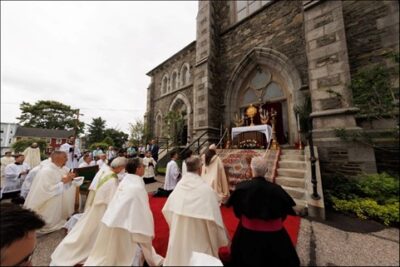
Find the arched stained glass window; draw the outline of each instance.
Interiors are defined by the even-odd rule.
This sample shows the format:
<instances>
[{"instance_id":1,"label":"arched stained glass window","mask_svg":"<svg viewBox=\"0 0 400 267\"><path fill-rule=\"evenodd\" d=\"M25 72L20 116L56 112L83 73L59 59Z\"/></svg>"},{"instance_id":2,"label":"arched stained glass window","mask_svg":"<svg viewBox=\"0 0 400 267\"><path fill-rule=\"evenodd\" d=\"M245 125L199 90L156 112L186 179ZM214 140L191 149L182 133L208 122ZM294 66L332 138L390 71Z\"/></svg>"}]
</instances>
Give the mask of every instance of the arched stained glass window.
<instances>
[{"instance_id":1,"label":"arched stained glass window","mask_svg":"<svg viewBox=\"0 0 400 267\"><path fill-rule=\"evenodd\" d=\"M258 101L257 95L255 93L253 89L248 89L245 93L243 98L242 105L246 105L246 106L252 103L254 103Z\"/></svg>"},{"instance_id":2,"label":"arched stained glass window","mask_svg":"<svg viewBox=\"0 0 400 267\"><path fill-rule=\"evenodd\" d=\"M267 86L263 99L264 102L274 100L274 99L284 97L284 96L283 92L278 84L274 82L272 82Z\"/></svg>"}]
</instances>

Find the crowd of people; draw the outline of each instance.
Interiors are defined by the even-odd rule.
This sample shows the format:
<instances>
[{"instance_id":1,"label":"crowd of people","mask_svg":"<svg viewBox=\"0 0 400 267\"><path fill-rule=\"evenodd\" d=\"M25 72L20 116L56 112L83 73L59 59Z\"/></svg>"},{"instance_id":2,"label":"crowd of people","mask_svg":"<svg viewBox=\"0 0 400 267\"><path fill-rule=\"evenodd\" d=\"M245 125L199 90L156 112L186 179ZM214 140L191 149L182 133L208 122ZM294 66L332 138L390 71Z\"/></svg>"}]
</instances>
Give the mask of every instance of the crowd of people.
<instances>
[{"instance_id":1,"label":"crowd of people","mask_svg":"<svg viewBox=\"0 0 400 267\"><path fill-rule=\"evenodd\" d=\"M8 163L4 170L4 174L13 172L15 182L24 177L24 193L20 192L24 205L1 203L1 265L28 264L34 249L36 240L35 232L40 235L49 233L65 228L69 230L51 255L51 266L144 266L184 266L195 265L205 259L219 265L240 266L262 266L269 262L278 266L299 266L300 262L295 249L283 225L286 215L295 215L293 209L294 201L281 187L266 180L267 166L264 158L255 156L250 163L254 179L238 184L235 191L230 192L222 161L217 155L215 145L211 145L202 157L196 156L189 150L183 154L181 168L178 163L179 155L176 151L170 153L171 160L167 164L164 187L155 192L154 197L167 197L162 213L169 227L169 239L165 259L151 246L155 235L153 217L145 184L155 180L155 168L158 158L158 147L153 140L141 158L139 150L129 148L123 153L105 153L100 149L80 154L72 139L52 153L50 158L41 162L32 169L23 165L24 155L18 155L13 163ZM75 196L81 183L73 170L77 167L85 168L97 164L100 168L91 183L82 213L74 214ZM221 204L231 207L240 222L231 242L223 221L220 208ZM230 247L230 258L219 261L219 249L226 246ZM32 218L24 226L19 218ZM12 187L11 179L6 180L6 186ZM17 252L17 245L24 248ZM3 238L5 232L10 234Z\"/></svg>"}]
</instances>

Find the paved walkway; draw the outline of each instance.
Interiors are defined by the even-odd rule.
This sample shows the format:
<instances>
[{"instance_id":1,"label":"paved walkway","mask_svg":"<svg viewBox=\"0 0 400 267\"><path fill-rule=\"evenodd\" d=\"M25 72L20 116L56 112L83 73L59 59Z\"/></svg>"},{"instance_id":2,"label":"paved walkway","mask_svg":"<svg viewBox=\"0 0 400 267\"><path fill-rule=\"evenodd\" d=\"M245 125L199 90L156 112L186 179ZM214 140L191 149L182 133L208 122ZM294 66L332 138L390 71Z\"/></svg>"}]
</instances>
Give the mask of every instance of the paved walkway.
<instances>
[{"instance_id":1,"label":"paved walkway","mask_svg":"<svg viewBox=\"0 0 400 267\"><path fill-rule=\"evenodd\" d=\"M301 262L301 266L399 266L399 229L395 228L388 228L374 222L362 221L337 214L332 214L327 216L327 221L322 222L314 220L310 218L302 218L298 240L297 249ZM37 266L48 266L51 253L62 239L65 231L61 230L38 238L38 243L37 248L33 256L33 264ZM146 185L147 191L150 192L154 191L163 184L163 177L159 176L157 179L159 182Z\"/></svg>"}]
</instances>

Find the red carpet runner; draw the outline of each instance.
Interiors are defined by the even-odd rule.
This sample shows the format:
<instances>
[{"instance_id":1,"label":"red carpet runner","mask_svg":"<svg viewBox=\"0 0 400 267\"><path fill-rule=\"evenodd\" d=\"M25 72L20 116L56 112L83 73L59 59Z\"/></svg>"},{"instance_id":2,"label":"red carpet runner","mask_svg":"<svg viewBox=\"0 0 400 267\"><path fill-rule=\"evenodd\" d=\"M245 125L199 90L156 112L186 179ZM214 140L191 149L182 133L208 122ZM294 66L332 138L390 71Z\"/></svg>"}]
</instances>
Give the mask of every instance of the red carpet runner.
<instances>
[{"instance_id":1,"label":"red carpet runner","mask_svg":"<svg viewBox=\"0 0 400 267\"><path fill-rule=\"evenodd\" d=\"M161 211L167 199L168 198L155 198L150 195L149 194L150 206L153 214L155 226L155 238L153 241L153 245L157 253L165 257L168 244L169 232L169 228L167 223ZM294 245L298 244L297 243L297 239L299 230L300 222L300 217L296 216L288 216L286 220L284 221L284 225ZM235 231L238 223L238 219L234 216L233 209L222 206L221 209L222 214L225 225L229 233L231 238L232 238Z\"/></svg>"}]
</instances>

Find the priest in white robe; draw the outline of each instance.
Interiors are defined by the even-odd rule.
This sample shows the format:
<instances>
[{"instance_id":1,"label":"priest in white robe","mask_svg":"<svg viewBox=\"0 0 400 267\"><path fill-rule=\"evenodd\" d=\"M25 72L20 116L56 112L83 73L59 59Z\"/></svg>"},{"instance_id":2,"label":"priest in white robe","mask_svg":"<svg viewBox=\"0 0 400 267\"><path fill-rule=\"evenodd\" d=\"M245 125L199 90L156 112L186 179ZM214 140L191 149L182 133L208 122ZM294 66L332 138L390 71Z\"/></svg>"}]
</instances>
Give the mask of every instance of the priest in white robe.
<instances>
[{"instance_id":1,"label":"priest in white robe","mask_svg":"<svg viewBox=\"0 0 400 267\"><path fill-rule=\"evenodd\" d=\"M34 179L37 174L42 167L45 166L49 165L51 162L51 158L47 158L49 159L44 160L37 166L31 169L25 179L21 187L21 191L20 194L25 200L26 198L32 185Z\"/></svg>"},{"instance_id":2,"label":"priest in white robe","mask_svg":"<svg viewBox=\"0 0 400 267\"><path fill-rule=\"evenodd\" d=\"M225 203L230 195L228 182L225 171L222 161L216 153L216 147L213 143L203 156L203 162L202 173L201 175L205 182L209 184L217 194L218 196L219 203Z\"/></svg>"},{"instance_id":3,"label":"priest in white robe","mask_svg":"<svg viewBox=\"0 0 400 267\"><path fill-rule=\"evenodd\" d=\"M181 177L181 174L178 166L176 162L177 158L179 157L177 152L173 150L170 154L171 159L168 163L166 169L165 181L164 186L164 190L168 191L172 191L175 188Z\"/></svg>"},{"instance_id":4,"label":"priest in white robe","mask_svg":"<svg viewBox=\"0 0 400 267\"><path fill-rule=\"evenodd\" d=\"M18 154L14 156L16 161L6 166L4 171L5 179L4 187L2 189L2 197L6 197L6 193L12 198L18 198L21 188L21 186L30 169L30 166L24 162L24 154Z\"/></svg>"},{"instance_id":5,"label":"priest in white robe","mask_svg":"<svg viewBox=\"0 0 400 267\"><path fill-rule=\"evenodd\" d=\"M193 252L199 252L218 257L218 248L228 245L228 236L222 218L216 194L209 185L208 186L200 176L201 170L201 159L195 155L186 160L187 169L187 173L178 184L174 190L170 195L162 211L170 229L168 247L166 256L163 266L188 266Z\"/></svg>"},{"instance_id":6,"label":"priest in white robe","mask_svg":"<svg viewBox=\"0 0 400 267\"><path fill-rule=\"evenodd\" d=\"M91 206L92 205L95 194L96 189L99 179L104 173L112 171L108 164L103 164L102 166L96 174L91 183L88 189L89 189L89 193L88 193L85 204L84 211L87 211Z\"/></svg>"},{"instance_id":7,"label":"priest in white robe","mask_svg":"<svg viewBox=\"0 0 400 267\"><path fill-rule=\"evenodd\" d=\"M64 166L67 161L67 153L60 151L54 151L51 156L51 162L48 166L44 166L36 175L26 199L24 207L32 210L42 216L46 223L45 227L39 230L38 233L44 234L59 230L65 223L67 218L65 216L65 209L68 208L68 204L63 203L63 193L69 189L72 185L72 181L75 176L75 174L71 172L67 172Z\"/></svg>"},{"instance_id":8,"label":"priest in white robe","mask_svg":"<svg viewBox=\"0 0 400 267\"><path fill-rule=\"evenodd\" d=\"M101 222L100 230L92 250L85 264L88 266L131 266L133 262L144 264L134 258L139 257L138 250L142 252L145 260L149 266L161 266L164 258L157 254L152 246L152 240L154 237L154 223L152 213L150 209L148 196L142 176L144 173L145 167L141 158L130 159L126 167L127 174L119 185L117 191L109 204Z\"/></svg>"},{"instance_id":9,"label":"priest in white robe","mask_svg":"<svg viewBox=\"0 0 400 267\"><path fill-rule=\"evenodd\" d=\"M15 158L12 156L11 151L5 151L5 155L2 157L1 158L1 180L0 187L3 187L4 185L4 172L5 168L7 165L12 163L15 162Z\"/></svg>"},{"instance_id":10,"label":"priest in white robe","mask_svg":"<svg viewBox=\"0 0 400 267\"><path fill-rule=\"evenodd\" d=\"M27 147L24 151L23 154L25 157L25 163L26 163L32 168L33 168L39 165L41 161L40 152L40 148L39 148L37 143L32 143L31 146Z\"/></svg>"},{"instance_id":11,"label":"priest in white robe","mask_svg":"<svg viewBox=\"0 0 400 267\"><path fill-rule=\"evenodd\" d=\"M126 162L126 158L122 157L117 157L111 164L111 168L103 172L99 178L94 193L93 203L88 210L84 212L82 216L68 234L57 247L51 256L51 266L73 266L77 264L83 264L87 258L93 246L100 228L100 223L106 209L118 187L118 173L125 169Z\"/></svg>"},{"instance_id":12,"label":"priest in white robe","mask_svg":"<svg viewBox=\"0 0 400 267\"><path fill-rule=\"evenodd\" d=\"M94 166L96 164L95 161L94 161L89 153L85 154L84 154L82 163L79 164L79 168L87 167L92 166Z\"/></svg>"},{"instance_id":13,"label":"priest in white robe","mask_svg":"<svg viewBox=\"0 0 400 267\"><path fill-rule=\"evenodd\" d=\"M66 164L67 167L71 169L76 168L79 166L78 160L80 156L80 152L79 148L75 146L75 138L74 136L70 136L67 142L67 143L62 144L60 147L60 151L62 151L66 152L68 156L68 160Z\"/></svg>"}]
</instances>

